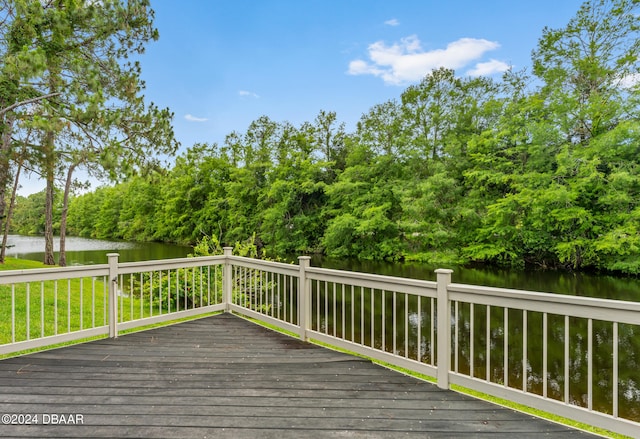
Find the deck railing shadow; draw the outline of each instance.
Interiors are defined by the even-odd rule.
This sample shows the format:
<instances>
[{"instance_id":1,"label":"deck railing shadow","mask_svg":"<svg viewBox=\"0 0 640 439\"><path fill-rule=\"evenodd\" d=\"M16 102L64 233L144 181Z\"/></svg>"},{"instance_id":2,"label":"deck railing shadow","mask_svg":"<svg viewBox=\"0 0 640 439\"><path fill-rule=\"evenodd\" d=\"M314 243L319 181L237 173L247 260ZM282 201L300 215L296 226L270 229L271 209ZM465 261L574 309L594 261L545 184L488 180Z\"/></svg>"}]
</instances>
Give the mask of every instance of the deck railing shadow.
<instances>
[{"instance_id":1,"label":"deck railing shadow","mask_svg":"<svg viewBox=\"0 0 640 439\"><path fill-rule=\"evenodd\" d=\"M457 284L452 283L452 270L438 269L436 282L311 267L309 257L300 257L298 265L280 263L233 256L230 248L225 248L224 255L119 264L117 254L109 254L109 264L89 266L0 272L0 314L3 324L0 339L0 355L96 336L118 337L118 332L161 322L219 311L238 313L295 333L303 340L313 339L436 378L438 387L447 388L455 384L629 436L637 436L640 428L640 303Z\"/></svg>"}]
</instances>

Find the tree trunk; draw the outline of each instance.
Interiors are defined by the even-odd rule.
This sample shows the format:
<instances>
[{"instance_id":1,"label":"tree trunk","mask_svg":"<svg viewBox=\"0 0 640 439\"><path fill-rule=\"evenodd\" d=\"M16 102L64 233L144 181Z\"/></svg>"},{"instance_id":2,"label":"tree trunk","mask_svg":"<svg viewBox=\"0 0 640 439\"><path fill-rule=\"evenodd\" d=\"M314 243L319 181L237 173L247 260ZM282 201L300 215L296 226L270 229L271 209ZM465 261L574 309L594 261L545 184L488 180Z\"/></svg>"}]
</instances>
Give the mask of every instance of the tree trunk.
<instances>
[{"instance_id":1,"label":"tree trunk","mask_svg":"<svg viewBox=\"0 0 640 439\"><path fill-rule=\"evenodd\" d=\"M63 199L63 204L61 213L60 226L60 237L59 260L59 265L64 267L66 264L66 229L68 210L68 205L73 173L75 169L76 165L72 163L68 170L65 186L64 194Z\"/></svg>"},{"instance_id":2,"label":"tree trunk","mask_svg":"<svg viewBox=\"0 0 640 439\"><path fill-rule=\"evenodd\" d=\"M54 146L54 139L55 135L53 131L50 131L46 134L43 146L44 152L44 166L46 183L45 202L45 246L44 265L55 265L53 245L53 216L54 194L54 169L55 165Z\"/></svg>"},{"instance_id":3,"label":"tree trunk","mask_svg":"<svg viewBox=\"0 0 640 439\"><path fill-rule=\"evenodd\" d=\"M6 187L8 186L10 170L10 164L9 159L10 155L12 131L15 118L12 114L3 119L3 129L0 147L0 225L5 218L6 203L5 199L6 191ZM0 263L4 263L5 244L4 242L1 249L2 255L0 258Z\"/></svg>"},{"instance_id":4,"label":"tree trunk","mask_svg":"<svg viewBox=\"0 0 640 439\"><path fill-rule=\"evenodd\" d=\"M10 202L8 210L6 216L4 227L4 231L2 245L0 251L0 263L5 263L6 247L8 239L8 235L10 230L10 224L14 209L16 196L19 183L19 179L23 163L21 159L17 168Z\"/></svg>"}]
</instances>

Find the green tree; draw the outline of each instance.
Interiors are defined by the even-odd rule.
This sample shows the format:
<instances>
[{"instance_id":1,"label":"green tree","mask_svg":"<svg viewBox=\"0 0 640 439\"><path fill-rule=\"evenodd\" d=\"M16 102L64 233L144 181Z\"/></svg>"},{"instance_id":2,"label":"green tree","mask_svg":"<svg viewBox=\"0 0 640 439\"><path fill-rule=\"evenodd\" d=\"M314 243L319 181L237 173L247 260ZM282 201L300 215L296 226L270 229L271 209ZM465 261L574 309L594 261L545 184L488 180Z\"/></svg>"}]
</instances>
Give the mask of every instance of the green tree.
<instances>
[{"instance_id":1,"label":"green tree","mask_svg":"<svg viewBox=\"0 0 640 439\"><path fill-rule=\"evenodd\" d=\"M339 123L335 112L321 110L316 117L313 125L306 125L310 130L311 137L317 151L326 164L327 181L330 182L334 180L339 172L343 170L346 164L346 156L348 153L345 142L347 136L344 123Z\"/></svg>"},{"instance_id":2,"label":"green tree","mask_svg":"<svg viewBox=\"0 0 640 439\"><path fill-rule=\"evenodd\" d=\"M42 191L25 197L19 196L16 201L16 207L14 217L12 224L12 230L18 233L28 235L43 235L45 227L44 220L44 205L45 193Z\"/></svg>"},{"instance_id":3,"label":"green tree","mask_svg":"<svg viewBox=\"0 0 640 439\"><path fill-rule=\"evenodd\" d=\"M565 143L557 156L557 168L554 173L554 180L562 185L568 196L568 203L555 215L559 237L555 248L560 261L575 267L600 265L604 259L609 259L603 265L611 267L611 256L620 257L627 261L638 255L637 216L633 214L639 200L636 185L622 182L637 174L637 149L632 140L639 114L637 77L640 70L640 5L634 0L592 0L584 3L575 16L563 29L545 29L534 54L534 71L544 82L542 95L553 116L551 121L565 137ZM615 208L610 204L611 196L618 193L623 193L621 202Z\"/></svg>"},{"instance_id":4,"label":"green tree","mask_svg":"<svg viewBox=\"0 0 640 439\"><path fill-rule=\"evenodd\" d=\"M129 241L150 241L154 239L155 226L158 220L156 214L162 211L159 209L161 197L161 188L158 183L162 180L159 175L149 175L147 176L134 176L130 178L125 182L119 185L120 190L119 193L123 200L122 207L118 220L118 231L122 239Z\"/></svg>"},{"instance_id":5,"label":"green tree","mask_svg":"<svg viewBox=\"0 0 640 439\"><path fill-rule=\"evenodd\" d=\"M531 79L521 72L508 72L504 78L500 97L491 104L500 116L495 123L469 142L468 151L470 166L464 173L465 184L468 188L467 199L469 206L476 211L481 220L467 240L463 254L472 259L522 266L527 259L550 262L554 257L549 251L553 245L544 238L545 234L541 228L528 229L522 225L527 222L521 217L538 211L544 219L543 209L529 210L529 204L535 196L531 193L552 182L552 170L556 166L555 159L563 140L555 128L546 124L549 117L549 112L539 94L529 92L526 88Z\"/></svg>"},{"instance_id":6,"label":"green tree","mask_svg":"<svg viewBox=\"0 0 640 439\"><path fill-rule=\"evenodd\" d=\"M402 94L402 105L404 128L411 146L414 159L435 159L442 155L448 135L455 127L453 114L460 84L460 79L456 78L453 70L441 68L433 71L429 74L417 85L408 87Z\"/></svg>"},{"instance_id":7,"label":"green tree","mask_svg":"<svg viewBox=\"0 0 640 439\"><path fill-rule=\"evenodd\" d=\"M395 192L392 157L386 156L377 156L367 145L355 145L349 148L350 153L347 157L345 170L341 173L337 181L327 188L328 204L330 218L322 241L327 254L336 257L357 257L361 259L383 259L394 260L402 257L403 251L398 222L402 210L399 198Z\"/></svg>"},{"instance_id":8,"label":"green tree","mask_svg":"<svg viewBox=\"0 0 640 439\"><path fill-rule=\"evenodd\" d=\"M637 76L640 65L640 19L638 2L634 0L588 0L580 8L576 15L565 27L558 29L545 28L536 49L533 53L534 73L544 81L542 92L555 117L554 121L569 143L587 145L590 139L611 129L623 118L634 116L636 111L635 100L628 101L624 98L628 89L637 89Z\"/></svg>"},{"instance_id":9,"label":"green tree","mask_svg":"<svg viewBox=\"0 0 640 439\"><path fill-rule=\"evenodd\" d=\"M11 195L8 210L6 204L7 196L6 191L11 186L12 172L15 173L13 188L17 188L20 172L25 164L24 145L17 145L16 137L24 137L25 133L19 122L24 118L28 108L54 96L50 94L41 95L31 87L25 87L25 81L41 73L42 59L41 50L20 46L20 26L14 26L16 15L16 3L11 0L1 0L0 5L0 223L4 232L2 248L0 252L0 262L4 262L4 255L11 214L15 195ZM17 165L17 170L11 167Z\"/></svg>"},{"instance_id":10,"label":"green tree","mask_svg":"<svg viewBox=\"0 0 640 439\"><path fill-rule=\"evenodd\" d=\"M231 152L231 161L237 165L229 170L228 180L224 182L224 205L227 210L225 233L221 241L229 243L242 241L256 233L261 228L260 219L261 200L270 183L269 176L273 166L273 157L281 132L278 125L267 117L263 116L251 123L243 135L236 133L227 137L223 150Z\"/></svg>"},{"instance_id":11,"label":"green tree","mask_svg":"<svg viewBox=\"0 0 640 439\"><path fill-rule=\"evenodd\" d=\"M442 260L458 262L457 249L476 225L475 207L467 197L467 189L464 174L471 165L469 159L469 143L488 128L494 125L498 114L495 102L499 91L496 83L488 78L458 78L453 70L439 69L426 76L419 84L410 87L402 93L402 103L401 124L402 134L399 138L405 151L404 177L394 185L404 208L400 225L410 258L424 260Z\"/></svg>"},{"instance_id":12,"label":"green tree","mask_svg":"<svg viewBox=\"0 0 640 439\"><path fill-rule=\"evenodd\" d=\"M94 238L98 236L97 226L100 215L100 207L103 203L107 189L100 187L92 191L71 198L70 202L68 220L68 232L73 236L79 236L89 238Z\"/></svg>"},{"instance_id":13,"label":"green tree","mask_svg":"<svg viewBox=\"0 0 640 439\"><path fill-rule=\"evenodd\" d=\"M326 162L318 159L312 152L313 139L309 134L309 127L304 124L299 130L288 124L284 124L276 148L276 162L270 174L270 183L261 200L261 224L260 235L267 249L278 255L294 252L311 252L318 251L320 240L324 231L323 211L326 201L325 189L327 185L324 181Z\"/></svg>"},{"instance_id":14,"label":"green tree","mask_svg":"<svg viewBox=\"0 0 640 439\"><path fill-rule=\"evenodd\" d=\"M29 84L35 89L56 96L47 101L43 101L39 113L33 117L32 125L44 132L40 167L47 186L46 193L45 263L53 264L53 195L57 169L67 169L61 236L61 262L64 266L64 229L71 178L74 169L82 163L98 163L111 171L131 168L132 164L156 151L171 152L175 148L169 123L170 113L152 106L146 108L141 93L142 87L139 64L128 60L129 56L142 53L147 42L158 37L152 25L153 13L147 0L122 1L112 0L97 2L81 0L61 0L44 3L37 0L16 0L16 15L11 27L17 46L40 50L44 59L44 71Z\"/></svg>"},{"instance_id":15,"label":"green tree","mask_svg":"<svg viewBox=\"0 0 640 439\"><path fill-rule=\"evenodd\" d=\"M160 193L158 197L154 238L185 243L195 243L204 236L214 236L219 237L221 228L226 227L226 218L229 214L224 204L226 196L225 186L229 180L230 166L225 155L221 154L217 145L197 144L176 159L176 165L167 175L161 176L158 185Z\"/></svg>"},{"instance_id":16,"label":"green tree","mask_svg":"<svg viewBox=\"0 0 640 439\"><path fill-rule=\"evenodd\" d=\"M634 140L638 113L637 86L632 81L639 70L638 2L623 0L586 1L566 27L554 30L546 28L533 56L535 73L542 81L542 86L533 94L522 93L523 87L511 78L506 78L514 93L503 104L502 116L495 129L488 130L474 142L470 155L474 165L466 174L477 195L481 189L491 196L475 241L465 249L472 259L498 261L519 265L530 263L546 266L562 265L577 269L586 267L637 270L638 249L636 208L638 201L637 185L631 183L637 174L637 148Z\"/></svg>"},{"instance_id":17,"label":"green tree","mask_svg":"<svg viewBox=\"0 0 640 439\"><path fill-rule=\"evenodd\" d=\"M407 159L403 134L401 129L403 115L401 106L393 99L384 103L375 105L366 113L363 115L357 125L356 135L360 144L368 146L371 150L380 155L385 155L389 157L395 157L399 159Z\"/></svg>"}]
</instances>

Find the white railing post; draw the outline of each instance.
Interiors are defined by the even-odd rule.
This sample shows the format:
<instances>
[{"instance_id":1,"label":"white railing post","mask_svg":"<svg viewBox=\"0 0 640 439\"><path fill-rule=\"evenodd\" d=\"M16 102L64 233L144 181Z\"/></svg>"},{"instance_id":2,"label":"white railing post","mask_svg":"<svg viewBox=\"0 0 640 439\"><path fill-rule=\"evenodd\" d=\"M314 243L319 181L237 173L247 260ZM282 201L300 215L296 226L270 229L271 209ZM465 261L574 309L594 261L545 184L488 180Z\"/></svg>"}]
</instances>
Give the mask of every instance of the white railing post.
<instances>
[{"instance_id":1,"label":"white railing post","mask_svg":"<svg viewBox=\"0 0 640 439\"><path fill-rule=\"evenodd\" d=\"M449 389L449 375L451 359L451 308L448 291L448 286L451 282L451 275L454 270L446 269L438 269L434 271L437 275L437 372L437 384L439 388L445 389Z\"/></svg>"},{"instance_id":2,"label":"white railing post","mask_svg":"<svg viewBox=\"0 0 640 439\"><path fill-rule=\"evenodd\" d=\"M301 256L298 258L299 262L299 268L300 272L298 282L298 290L299 294L298 301L298 311L299 335L301 340L307 341L307 331L311 324L311 296L310 280L307 279L306 274L306 270L310 265L310 256Z\"/></svg>"},{"instance_id":3,"label":"white railing post","mask_svg":"<svg viewBox=\"0 0 640 439\"><path fill-rule=\"evenodd\" d=\"M107 253L109 270L108 280L109 284L108 291L109 295L108 304L108 313L109 335L110 338L117 338L118 334L117 324L118 322L118 263L119 253Z\"/></svg>"},{"instance_id":4,"label":"white railing post","mask_svg":"<svg viewBox=\"0 0 640 439\"><path fill-rule=\"evenodd\" d=\"M223 255L226 256L223 268L223 302L225 305L225 312L231 312L232 294L233 287L232 280L232 266L227 257L232 256L233 247L223 247Z\"/></svg>"}]
</instances>

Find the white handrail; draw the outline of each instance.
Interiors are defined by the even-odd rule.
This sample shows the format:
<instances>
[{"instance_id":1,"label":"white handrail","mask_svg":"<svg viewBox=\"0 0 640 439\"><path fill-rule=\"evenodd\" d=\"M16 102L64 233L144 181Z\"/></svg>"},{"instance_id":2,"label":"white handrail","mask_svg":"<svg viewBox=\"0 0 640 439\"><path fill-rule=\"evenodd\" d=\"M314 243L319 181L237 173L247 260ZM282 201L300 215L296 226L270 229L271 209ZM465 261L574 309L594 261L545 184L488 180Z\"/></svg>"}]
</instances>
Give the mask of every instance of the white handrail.
<instances>
[{"instance_id":1,"label":"white handrail","mask_svg":"<svg viewBox=\"0 0 640 439\"><path fill-rule=\"evenodd\" d=\"M517 309L525 309L529 311L544 312L601 320L615 321L628 324L640 324L640 303L636 302L557 294L535 292L520 290L457 284L453 283L449 285L451 300L484 305L498 306Z\"/></svg>"},{"instance_id":2,"label":"white handrail","mask_svg":"<svg viewBox=\"0 0 640 439\"><path fill-rule=\"evenodd\" d=\"M49 268L0 271L0 285L9 285L24 282L32 282L54 280L66 279L84 277L97 277L106 275L108 272L108 264L101 265L81 266Z\"/></svg>"}]
</instances>

